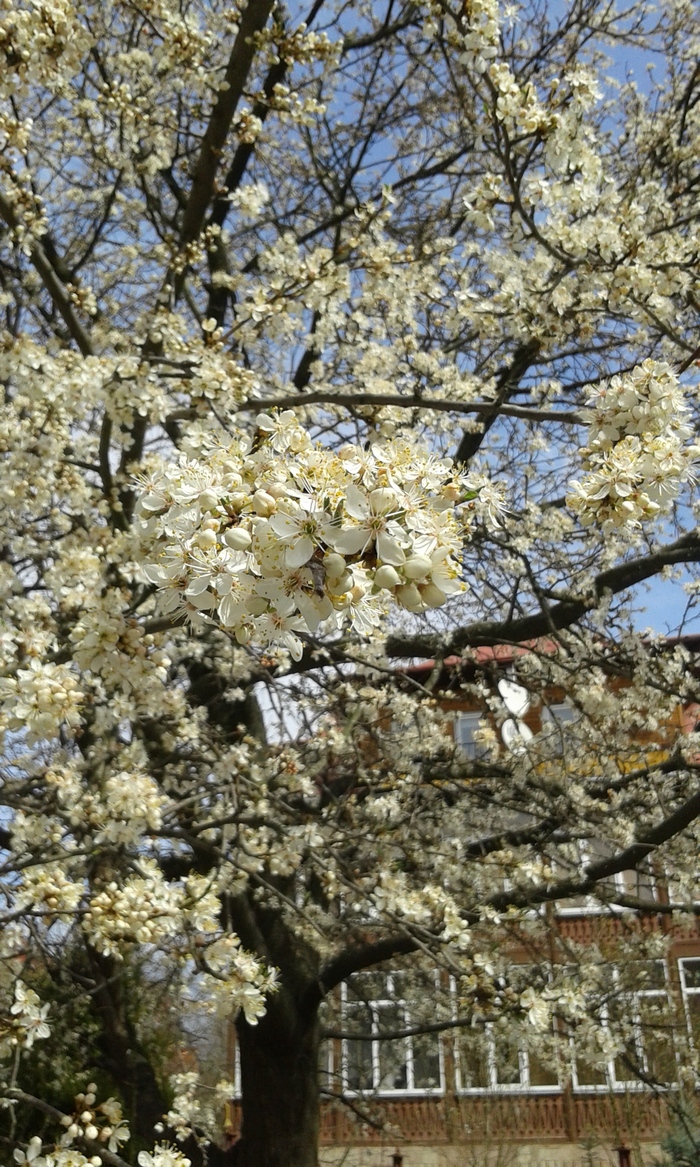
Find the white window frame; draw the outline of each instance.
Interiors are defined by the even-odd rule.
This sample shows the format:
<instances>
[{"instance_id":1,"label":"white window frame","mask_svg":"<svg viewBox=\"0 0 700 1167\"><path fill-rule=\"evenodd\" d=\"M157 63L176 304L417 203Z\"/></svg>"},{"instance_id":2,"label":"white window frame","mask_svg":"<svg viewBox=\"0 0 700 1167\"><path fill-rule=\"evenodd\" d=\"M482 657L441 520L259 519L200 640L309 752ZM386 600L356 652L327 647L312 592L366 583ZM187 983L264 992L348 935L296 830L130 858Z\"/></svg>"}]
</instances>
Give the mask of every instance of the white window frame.
<instances>
[{"instance_id":1,"label":"white window frame","mask_svg":"<svg viewBox=\"0 0 700 1167\"><path fill-rule=\"evenodd\" d=\"M600 1064L600 1068L605 1076L606 1082L597 1084L578 1084L577 1063L574 1037L570 1041L571 1059L572 1089L576 1094L620 1093L644 1090L648 1088L645 1082L633 1079L617 1080L615 1072L615 1058ZM636 1050L642 1069L648 1073L648 1064L643 1032L641 1026L641 1017L638 1003L640 998L657 997L667 999L669 991L669 979L668 966L664 960L653 961L663 967L664 987L647 989L635 988L622 994L627 1000L633 1012L633 1027ZM608 1028L609 1009L604 1005L601 1009L601 1021L604 1028ZM620 982L619 968L612 965L613 983L616 987Z\"/></svg>"},{"instance_id":2,"label":"white window frame","mask_svg":"<svg viewBox=\"0 0 700 1167\"><path fill-rule=\"evenodd\" d=\"M479 761L488 757L488 748L473 739L473 734L485 721L484 713L477 711L466 711L460 710L455 713L454 724L454 739L457 746L469 760ZM473 727L468 739L464 742L459 731L460 724Z\"/></svg>"},{"instance_id":3,"label":"white window frame","mask_svg":"<svg viewBox=\"0 0 700 1167\"><path fill-rule=\"evenodd\" d=\"M678 959L679 976L683 1006L683 1014L685 1019L689 1044L692 1048L696 1048L697 1044L693 1036L690 1013L688 1002L688 997L700 997L700 986L687 986L686 966L692 963L700 964L700 955L697 956L689 956Z\"/></svg>"},{"instance_id":4,"label":"white window frame","mask_svg":"<svg viewBox=\"0 0 700 1167\"><path fill-rule=\"evenodd\" d=\"M383 978L386 990L384 997L371 997L354 1002L348 1000L348 982L341 983L341 1007L342 1029L347 1031L350 1010L353 1004L365 1005L372 1014L372 1033L378 1035L378 1039L371 1041L372 1075L372 1085L361 1091L348 1086L349 1072L349 1046L354 1043L347 1039L341 1039L341 1077L343 1094L349 1097L367 1096L386 1097L437 1097L445 1094L445 1076L443 1043L439 1034L433 1034L437 1047L439 1071L439 1085L432 1087L414 1086L414 1066L413 1037L384 1040L380 1040L379 1012L383 1008L390 1007L396 1009L402 1019L402 1028L408 1029L413 1027L410 1010L410 1002L394 994L396 979L401 973L389 973ZM382 1086L381 1047L404 1043L407 1086L393 1088ZM435 978L437 983L438 973L436 969Z\"/></svg>"},{"instance_id":5,"label":"white window frame","mask_svg":"<svg viewBox=\"0 0 700 1167\"><path fill-rule=\"evenodd\" d=\"M561 1081L547 1085L531 1085L529 1075L529 1053L523 1045L518 1050L520 1083L499 1083L497 1079L496 1048L496 1026L488 1021L473 1027L481 1031L486 1048L488 1085L484 1087L471 1087L463 1085L459 1044L460 1030L455 1031L453 1054L454 1059L455 1089L457 1094L463 1096L501 1094L519 1094L523 1093L549 1095L561 1093L562 1089ZM450 984L454 1004L457 998L457 985L455 979L451 977ZM453 1019L457 1021L457 1011L453 1004Z\"/></svg>"},{"instance_id":6,"label":"white window frame","mask_svg":"<svg viewBox=\"0 0 700 1167\"><path fill-rule=\"evenodd\" d=\"M618 914L635 910L615 902L614 891L624 896L630 893L625 884L625 876L635 869L627 869L616 873L611 877L614 882L614 890L610 887L610 897L608 903L602 903L593 896L586 896L583 904L573 905L563 901L557 902L556 911L558 916L587 916L613 913ZM580 845L580 858L579 867L582 868L596 861L596 857L589 849L584 841ZM654 901L657 897L657 886L653 871L649 868L649 880L653 893Z\"/></svg>"},{"instance_id":7,"label":"white window frame","mask_svg":"<svg viewBox=\"0 0 700 1167\"><path fill-rule=\"evenodd\" d=\"M561 1093L562 1089L561 1082L545 1085L531 1085L529 1074L529 1052L525 1047L519 1047L518 1054L520 1081L516 1083L498 1083L498 1068L496 1058L496 1046L497 1026L489 1022L473 1027L481 1030L486 1049L488 1086L470 1087L463 1084L458 1038L455 1042L455 1083L456 1093L462 1096L502 1094L524 1094L550 1095Z\"/></svg>"}]
</instances>

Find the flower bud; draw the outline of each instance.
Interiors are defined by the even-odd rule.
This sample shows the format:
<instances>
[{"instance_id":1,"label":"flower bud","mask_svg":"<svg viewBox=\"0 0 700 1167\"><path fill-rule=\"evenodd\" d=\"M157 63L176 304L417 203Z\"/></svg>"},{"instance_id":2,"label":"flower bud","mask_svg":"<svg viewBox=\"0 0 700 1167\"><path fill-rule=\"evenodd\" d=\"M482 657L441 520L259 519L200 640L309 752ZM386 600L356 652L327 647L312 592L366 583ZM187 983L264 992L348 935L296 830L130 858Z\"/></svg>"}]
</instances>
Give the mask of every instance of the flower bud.
<instances>
[{"instance_id":1,"label":"flower bud","mask_svg":"<svg viewBox=\"0 0 700 1167\"><path fill-rule=\"evenodd\" d=\"M383 565L376 570L374 577L374 583L376 587L390 590L401 584L401 578L395 568L388 565Z\"/></svg>"},{"instance_id":2,"label":"flower bud","mask_svg":"<svg viewBox=\"0 0 700 1167\"><path fill-rule=\"evenodd\" d=\"M93 1117L92 1112L88 1110L86 1110L81 1113L80 1118L81 1123L90 1123Z\"/></svg>"},{"instance_id":3,"label":"flower bud","mask_svg":"<svg viewBox=\"0 0 700 1167\"><path fill-rule=\"evenodd\" d=\"M428 607L433 608L441 607L446 602L447 596L435 583L432 582L420 587L420 593L424 602Z\"/></svg>"},{"instance_id":4,"label":"flower bud","mask_svg":"<svg viewBox=\"0 0 700 1167\"><path fill-rule=\"evenodd\" d=\"M204 550L215 548L217 542L216 533L210 530L202 530L197 534L195 541L198 547Z\"/></svg>"},{"instance_id":5,"label":"flower bud","mask_svg":"<svg viewBox=\"0 0 700 1167\"><path fill-rule=\"evenodd\" d=\"M398 601L403 607L410 611L420 611L423 606L423 600L419 590L415 584L411 583L402 586L398 588L395 594Z\"/></svg>"},{"instance_id":6,"label":"flower bud","mask_svg":"<svg viewBox=\"0 0 700 1167\"><path fill-rule=\"evenodd\" d=\"M268 610L268 602L265 597L253 595L247 600L246 605L247 610L254 616L259 616Z\"/></svg>"},{"instance_id":7,"label":"flower bud","mask_svg":"<svg viewBox=\"0 0 700 1167\"><path fill-rule=\"evenodd\" d=\"M276 507L276 501L274 497L264 490L257 490L252 497L252 505L257 514L263 517L267 517L275 511Z\"/></svg>"},{"instance_id":8,"label":"flower bud","mask_svg":"<svg viewBox=\"0 0 700 1167\"><path fill-rule=\"evenodd\" d=\"M85 1137L88 1139L93 1140L97 1138L98 1133L98 1129L94 1125L90 1124L85 1129Z\"/></svg>"},{"instance_id":9,"label":"flower bud","mask_svg":"<svg viewBox=\"0 0 700 1167\"><path fill-rule=\"evenodd\" d=\"M282 483L273 483L267 487L267 492L275 499L285 498L287 495L287 489Z\"/></svg>"},{"instance_id":10,"label":"flower bud","mask_svg":"<svg viewBox=\"0 0 700 1167\"><path fill-rule=\"evenodd\" d=\"M403 572L406 578L410 580L422 579L430 572L433 566L431 559L423 555L417 555L409 558L403 566Z\"/></svg>"},{"instance_id":11,"label":"flower bud","mask_svg":"<svg viewBox=\"0 0 700 1167\"><path fill-rule=\"evenodd\" d=\"M234 491L227 497L226 501L228 509L238 513L246 504L249 497L245 491Z\"/></svg>"},{"instance_id":12,"label":"flower bud","mask_svg":"<svg viewBox=\"0 0 700 1167\"><path fill-rule=\"evenodd\" d=\"M199 495L199 505L202 510L213 510L218 506L219 502L218 494L212 489L206 489Z\"/></svg>"},{"instance_id":13,"label":"flower bud","mask_svg":"<svg viewBox=\"0 0 700 1167\"><path fill-rule=\"evenodd\" d=\"M238 527L227 530L223 536L223 541L229 548L240 551L248 550L252 542L252 538L249 532L244 527Z\"/></svg>"},{"instance_id":14,"label":"flower bud","mask_svg":"<svg viewBox=\"0 0 700 1167\"><path fill-rule=\"evenodd\" d=\"M325 555L323 562L328 582L335 582L341 579L346 569L346 562L343 556L334 552Z\"/></svg>"},{"instance_id":15,"label":"flower bud","mask_svg":"<svg viewBox=\"0 0 700 1167\"><path fill-rule=\"evenodd\" d=\"M383 514L388 512L395 508L397 501L395 492L389 488L378 488L371 491L369 495L369 499L372 510L375 514Z\"/></svg>"}]
</instances>

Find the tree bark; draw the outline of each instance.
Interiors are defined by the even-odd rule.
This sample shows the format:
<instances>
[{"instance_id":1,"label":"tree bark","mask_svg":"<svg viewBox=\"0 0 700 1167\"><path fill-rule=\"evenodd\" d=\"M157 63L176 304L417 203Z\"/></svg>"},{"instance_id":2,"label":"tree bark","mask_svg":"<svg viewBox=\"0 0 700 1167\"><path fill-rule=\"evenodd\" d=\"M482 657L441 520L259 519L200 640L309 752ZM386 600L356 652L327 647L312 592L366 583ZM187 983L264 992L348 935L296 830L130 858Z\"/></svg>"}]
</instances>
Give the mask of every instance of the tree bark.
<instances>
[{"instance_id":1,"label":"tree bark","mask_svg":"<svg viewBox=\"0 0 700 1167\"><path fill-rule=\"evenodd\" d=\"M310 1014L297 1010L293 1025L289 1025L288 1008L283 1018L274 1004L254 1028L241 1019L237 1024L241 1064L242 1104L242 1130L235 1160L236 1167L316 1167L319 1129L319 1096L318 1063L320 1034L317 1009Z\"/></svg>"}]
</instances>

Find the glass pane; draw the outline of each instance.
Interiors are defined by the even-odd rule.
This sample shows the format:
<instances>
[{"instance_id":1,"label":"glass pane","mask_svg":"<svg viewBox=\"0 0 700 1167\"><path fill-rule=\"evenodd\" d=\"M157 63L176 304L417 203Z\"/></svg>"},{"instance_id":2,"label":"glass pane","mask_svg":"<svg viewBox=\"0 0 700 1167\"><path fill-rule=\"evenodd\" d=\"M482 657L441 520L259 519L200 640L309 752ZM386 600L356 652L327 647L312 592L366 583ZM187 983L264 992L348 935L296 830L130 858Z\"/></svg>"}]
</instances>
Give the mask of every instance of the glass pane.
<instances>
[{"instance_id":1,"label":"glass pane","mask_svg":"<svg viewBox=\"0 0 700 1167\"><path fill-rule=\"evenodd\" d=\"M642 1060L640 1056L640 1052L637 1048L636 1043L630 1042L626 1048L625 1052L625 1056L621 1055L616 1058L614 1062L614 1071L615 1081L619 1083L626 1083L640 1081L638 1070L643 1070Z\"/></svg>"},{"instance_id":2,"label":"glass pane","mask_svg":"<svg viewBox=\"0 0 700 1167\"><path fill-rule=\"evenodd\" d=\"M388 997L387 977L382 974L368 973L362 973L353 976L346 984L346 995L348 1001L356 1001L367 1002Z\"/></svg>"},{"instance_id":3,"label":"glass pane","mask_svg":"<svg viewBox=\"0 0 700 1167\"><path fill-rule=\"evenodd\" d=\"M529 1051L528 1052L529 1080L530 1086L557 1086L559 1082L557 1071L551 1067L543 1064L536 1055Z\"/></svg>"},{"instance_id":4,"label":"glass pane","mask_svg":"<svg viewBox=\"0 0 700 1167\"><path fill-rule=\"evenodd\" d=\"M577 1061L577 1082L579 1086L603 1085L607 1085L607 1078L603 1067L590 1066L585 1063L579 1058Z\"/></svg>"},{"instance_id":5,"label":"glass pane","mask_svg":"<svg viewBox=\"0 0 700 1167\"><path fill-rule=\"evenodd\" d=\"M474 739L482 720L482 715L478 713L473 714L457 714L454 725L455 739L462 750L469 758L476 759L484 756L487 752L483 744Z\"/></svg>"},{"instance_id":6,"label":"glass pane","mask_svg":"<svg viewBox=\"0 0 700 1167\"><path fill-rule=\"evenodd\" d=\"M687 1013L689 1019L692 1037L696 1050L700 1050L700 994L697 993L687 994L686 1001Z\"/></svg>"},{"instance_id":7,"label":"glass pane","mask_svg":"<svg viewBox=\"0 0 700 1167\"><path fill-rule=\"evenodd\" d=\"M355 1091L371 1090L373 1086L372 1059L372 1042L368 1040L347 1040L345 1044L346 1074L346 1082L349 1089ZM368 1006L360 1004L350 1004L345 1009L345 1025L349 1031L355 1030L359 1033L368 1033L372 1031L372 1012Z\"/></svg>"},{"instance_id":8,"label":"glass pane","mask_svg":"<svg viewBox=\"0 0 700 1167\"><path fill-rule=\"evenodd\" d=\"M656 989L665 991L666 987L665 968L663 961L655 960L653 961L644 961L638 962L638 969L639 987L648 990Z\"/></svg>"},{"instance_id":9,"label":"glass pane","mask_svg":"<svg viewBox=\"0 0 700 1167\"><path fill-rule=\"evenodd\" d=\"M416 1089L440 1088L441 1084L440 1074L439 1041L437 1035L428 1034L412 1038L413 1066L413 1084Z\"/></svg>"},{"instance_id":10,"label":"glass pane","mask_svg":"<svg viewBox=\"0 0 700 1167\"><path fill-rule=\"evenodd\" d=\"M683 960L682 967L684 971L685 984L687 988L700 988L700 959Z\"/></svg>"},{"instance_id":11,"label":"glass pane","mask_svg":"<svg viewBox=\"0 0 700 1167\"><path fill-rule=\"evenodd\" d=\"M489 1087L487 1042L483 1030L475 1028L461 1032L457 1041L457 1051L460 1074L460 1085L462 1089L485 1089Z\"/></svg>"},{"instance_id":12,"label":"glass pane","mask_svg":"<svg viewBox=\"0 0 700 1167\"><path fill-rule=\"evenodd\" d=\"M408 1085L407 1052L407 1039L395 1039L379 1043L380 1078L380 1089L406 1089ZM378 1006L377 1011L380 1032L400 1031L406 1028L406 1021L402 1007L396 1005Z\"/></svg>"},{"instance_id":13,"label":"glass pane","mask_svg":"<svg viewBox=\"0 0 700 1167\"><path fill-rule=\"evenodd\" d=\"M644 1049L647 1072L656 1083L671 1084L676 1081L677 1069L673 1038L670 1031L664 1034L657 1031L652 1035L646 1035L644 1039Z\"/></svg>"},{"instance_id":14,"label":"glass pane","mask_svg":"<svg viewBox=\"0 0 700 1167\"><path fill-rule=\"evenodd\" d=\"M495 1034L494 1039L496 1080L499 1085L519 1085L521 1081L519 1050L517 1041L511 1036Z\"/></svg>"}]
</instances>

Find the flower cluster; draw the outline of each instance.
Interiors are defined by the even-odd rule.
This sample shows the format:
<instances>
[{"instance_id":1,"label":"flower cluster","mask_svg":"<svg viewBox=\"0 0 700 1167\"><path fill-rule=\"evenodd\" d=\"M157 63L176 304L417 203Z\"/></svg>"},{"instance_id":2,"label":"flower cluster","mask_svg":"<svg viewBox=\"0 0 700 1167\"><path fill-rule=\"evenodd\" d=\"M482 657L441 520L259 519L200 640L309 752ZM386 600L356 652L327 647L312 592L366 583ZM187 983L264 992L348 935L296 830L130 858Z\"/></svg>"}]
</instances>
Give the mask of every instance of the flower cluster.
<instances>
[{"instance_id":1,"label":"flower cluster","mask_svg":"<svg viewBox=\"0 0 700 1167\"><path fill-rule=\"evenodd\" d=\"M692 478L692 463L700 454L700 447L688 443L693 433L688 421L689 415L675 372L668 364L648 359L628 373L614 376L589 400L590 427L587 446L582 450L588 473L583 480L571 482L567 503L577 514L582 525L602 524L603 530L625 526L635 527L668 511L677 496L682 483Z\"/></svg>"},{"instance_id":2,"label":"flower cluster","mask_svg":"<svg viewBox=\"0 0 700 1167\"><path fill-rule=\"evenodd\" d=\"M206 949L206 968L208 973L206 987L210 994L212 1008L222 1016L235 1016L242 1011L249 1025L256 1025L260 1017L265 1015L265 996L277 989L276 970L268 970L254 957L240 947L240 942L235 935L226 935L217 940Z\"/></svg>"},{"instance_id":3,"label":"flower cluster","mask_svg":"<svg viewBox=\"0 0 700 1167\"><path fill-rule=\"evenodd\" d=\"M121 1105L115 1098L110 1097L104 1102L96 1105L97 1087L95 1083L90 1083L87 1088L87 1092L76 1094L74 1101L74 1113L62 1116L61 1123L65 1130L61 1140L62 1146L70 1146L74 1139L81 1138L102 1143L113 1153L117 1153L121 1145L130 1139L129 1126L123 1117Z\"/></svg>"},{"instance_id":4,"label":"flower cluster","mask_svg":"<svg viewBox=\"0 0 700 1167\"><path fill-rule=\"evenodd\" d=\"M461 63L473 67L477 73L484 73L489 64L498 54L499 26L498 0L471 0L465 7L467 26L463 38L463 51L460 57Z\"/></svg>"},{"instance_id":5,"label":"flower cluster","mask_svg":"<svg viewBox=\"0 0 700 1167\"><path fill-rule=\"evenodd\" d=\"M366 449L350 444L335 452L313 443L290 410L275 416L259 414L255 438L242 435L229 447L213 448L207 460L166 464L143 483L138 507L146 532L156 535L158 556L144 568L147 578L159 587L161 611L198 623L215 623L232 632L238 642L283 646L298 660L303 652L299 633L315 633L323 621L336 628L346 619L362 634L375 628L391 602L415 614L443 605L448 597L465 591L458 558L469 527L485 504L492 512L495 493L486 483L476 484L455 470L449 459L441 459L409 440L375 442Z\"/></svg>"},{"instance_id":6,"label":"flower cluster","mask_svg":"<svg viewBox=\"0 0 700 1167\"><path fill-rule=\"evenodd\" d=\"M56 737L62 724L74 729L80 725L80 709L83 699L76 677L67 666L32 659L27 669L19 669L14 677L0 680L0 729L5 728L16 730L26 729L28 745L43 739Z\"/></svg>"},{"instance_id":7,"label":"flower cluster","mask_svg":"<svg viewBox=\"0 0 700 1167\"><path fill-rule=\"evenodd\" d=\"M162 1143L155 1146L152 1153L144 1151L139 1152L138 1161L139 1167L190 1167L191 1162L182 1152L167 1144Z\"/></svg>"},{"instance_id":8,"label":"flower cluster","mask_svg":"<svg viewBox=\"0 0 700 1167\"><path fill-rule=\"evenodd\" d=\"M16 980L14 990L14 1000L9 1010L10 1017L0 1017L0 1058L9 1056L18 1048L27 1049L31 1048L35 1040L47 1038L51 1032L46 1020L50 1005L42 1005L38 996L34 991L26 987L21 980Z\"/></svg>"},{"instance_id":9,"label":"flower cluster","mask_svg":"<svg viewBox=\"0 0 700 1167\"><path fill-rule=\"evenodd\" d=\"M90 40L84 27L77 18L77 8L68 0L34 0L27 4L18 4L8 0L0 2L0 42L3 46L5 63L0 88L0 96L7 98L15 95L29 82L36 82L49 88L63 84L79 66L83 54L89 50Z\"/></svg>"}]
</instances>

